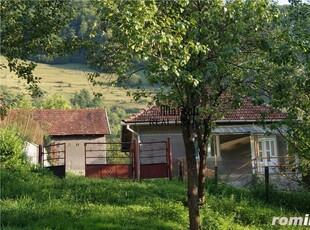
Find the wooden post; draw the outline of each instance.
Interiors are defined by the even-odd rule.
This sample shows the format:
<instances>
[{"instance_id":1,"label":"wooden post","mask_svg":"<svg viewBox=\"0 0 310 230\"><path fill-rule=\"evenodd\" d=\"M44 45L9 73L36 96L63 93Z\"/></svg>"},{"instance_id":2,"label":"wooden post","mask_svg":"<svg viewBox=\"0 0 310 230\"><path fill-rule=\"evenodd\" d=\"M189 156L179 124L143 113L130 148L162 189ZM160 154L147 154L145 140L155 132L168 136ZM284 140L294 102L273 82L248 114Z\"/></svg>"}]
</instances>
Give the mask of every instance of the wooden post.
<instances>
[{"instance_id":1,"label":"wooden post","mask_svg":"<svg viewBox=\"0 0 310 230\"><path fill-rule=\"evenodd\" d=\"M179 181L183 181L183 166L182 161L180 161L179 166L179 173L178 177Z\"/></svg>"},{"instance_id":2,"label":"wooden post","mask_svg":"<svg viewBox=\"0 0 310 230\"><path fill-rule=\"evenodd\" d=\"M168 148L167 146L168 150L167 148L168 154L168 174L169 180L172 180L172 154L171 143L171 139L172 138L168 137Z\"/></svg>"},{"instance_id":3,"label":"wooden post","mask_svg":"<svg viewBox=\"0 0 310 230\"><path fill-rule=\"evenodd\" d=\"M218 167L216 166L215 165L214 174L215 185L217 185L218 181Z\"/></svg>"},{"instance_id":4,"label":"wooden post","mask_svg":"<svg viewBox=\"0 0 310 230\"><path fill-rule=\"evenodd\" d=\"M63 148L64 153L63 151L64 157L63 155L64 160L63 158L65 170L66 172L66 143L63 144L64 148L63 146L64 150Z\"/></svg>"},{"instance_id":5,"label":"wooden post","mask_svg":"<svg viewBox=\"0 0 310 230\"><path fill-rule=\"evenodd\" d=\"M220 139L219 135L216 135L214 139L214 163L216 168L218 165L218 157L222 156L221 155L220 143Z\"/></svg>"},{"instance_id":6,"label":"wooden post","mask_svg":"<svg viewBox=\"0 0 310 230\"><path fill-rule=\"evenodd\" d=\"M259 151L258 142L258 137L256 134L253 138L254 148L254 153L256 164L256 173L262 173L262 171L260 161Z\"/></svg>"},{"instance_id":7,"label":"wooden post","mask_svg":"<svg viewBox=\"0 0 310 230\"><path fill-rule=\"evenodd\" d=\"M89 176L88 175L87 159L87 143L84 143L84 155L85 169L85 177ZM69 168L71 168L71 164L69 164Z\"/></svg>"},{"instance_id":8,"label":"wooden post","mask_svg":"<svg viewBox=\"0 0 310 230\"><path fill-rule=\"evenodd\" d=\"M133 141L133 160L134 176L134 180L138 180L138 164L137 157L138 159L137 150L137 143L135 139Z\"/></svg>"},{"instance_id":9,"label":"wooden post","mask_svg":"<svg viewBox=\"0 0 310 230\"><path fill-rule=\"evenodd\" d=\"M218 134L216 137L215 135L214 142L214 166L215 164L214 171L214 181L217 186L218 178L218 166L217 157L220 152L220 140Z\"/></svg>"},{"instance_id":10,"label":"wooden post","mask_svg":"<svg viewBox=\"0 0 310 230\"><path fill-rule=\"evenodd\" d=\"M44 152L43 154L43 146L41 145L39 145L39 164L43 166L44 168L43 156Z\"/></svg>"},{"instance_id":11,"label":"wooden post","mask_svg":"<svg viewBox=\"0 0 310 230\"><path fill-rule=\"evenodd\" d=\"M265 166L265 197L266 201L269 201L269 167L267 166Z\"/></svg>"}]
</instances>

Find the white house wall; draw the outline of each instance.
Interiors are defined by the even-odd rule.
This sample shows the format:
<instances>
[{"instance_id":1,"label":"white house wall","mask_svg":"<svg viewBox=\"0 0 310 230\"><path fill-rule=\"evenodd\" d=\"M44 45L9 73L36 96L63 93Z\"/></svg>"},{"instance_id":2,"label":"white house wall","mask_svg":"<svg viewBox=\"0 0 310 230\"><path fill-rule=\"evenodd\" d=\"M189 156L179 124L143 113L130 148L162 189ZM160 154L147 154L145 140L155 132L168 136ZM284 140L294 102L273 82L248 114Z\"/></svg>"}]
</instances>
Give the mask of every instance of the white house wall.
<instances>
[{"instance_id":1,"label":"white house wall","mask_svg":"<svg viewBox=\"0 0 310 230\"><path fill-rule=\"evenodd\" d=\"M29 142L25 142L24 145L24 152L26 155L30 163L34 164L38 164L39 162L39 146L35 144Z\"/></svg>"}]
</instances>

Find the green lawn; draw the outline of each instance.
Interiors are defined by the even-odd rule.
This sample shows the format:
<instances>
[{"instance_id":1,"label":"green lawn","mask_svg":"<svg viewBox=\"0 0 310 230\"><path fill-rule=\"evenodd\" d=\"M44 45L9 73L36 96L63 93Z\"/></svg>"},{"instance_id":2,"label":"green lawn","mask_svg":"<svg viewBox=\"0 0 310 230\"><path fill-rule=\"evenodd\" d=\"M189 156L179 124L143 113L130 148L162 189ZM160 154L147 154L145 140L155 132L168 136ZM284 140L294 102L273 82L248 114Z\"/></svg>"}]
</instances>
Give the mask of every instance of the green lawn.
<instances>
[{"instance_id":1,"label":"green lawn","mask_svg":"<svg viewBox=\"0 0 310 230\"><path fill-rule=\"evenodd\" d=\"M138 103L133 101L131 97L127 96L127 92L123 89L118 87L105 86L101 87L92 85L87 79L87 74L95 71L84 65L78 64L51 65L45 64L38 64L34 72L34 75L42 78L39 86L45 91L47 95L58 93L68 99L72 97L76 91L77 93L82 89L86 89L91 92L99 92L103 94L104 102L107 107L110 107L116 105L120 105L126 109L131 108L141 108L147 105L146 101ZM10 91L15 93L26 92L27 85L25 80L19 79L7 69L0 69L0 85L7 86ZM0 56L0 63L6 63L5 57ZM106 79L113 79L115 76L107 75L103 75ZM109 80L105 81L109 84Z\"/></svg>"},{"instance_id":2,"label":"green lawn","mask_svg":"<svg viewBox=\"0 0 310 230\"><path fill-rule=\"evenodd\" d=\"M177 180L169 181L165 179L147 180L140 182L136 182L129 180L103 179L90 179L82 177L70 176L65 179L59 179L40 170L34 173L16 171L9 171L1 168L1 229L172 229L188 229L187 209L184 205L186 194L186 184ZM266 203L263 199L262 190L252 191L237 189L222 185L215 186L209 183L207 187L207 204L201 208L201 216L203 229L270 229L272 216L304 216L309 207L309 194L302 194L304 206L300 206L298 202L294 203L290 200L294 194L285 194L286 203L280 204L279 198L275 198L273 202ZM297 229L286 227L278 226L273 229Z\"/></svg>"}]
</instances>

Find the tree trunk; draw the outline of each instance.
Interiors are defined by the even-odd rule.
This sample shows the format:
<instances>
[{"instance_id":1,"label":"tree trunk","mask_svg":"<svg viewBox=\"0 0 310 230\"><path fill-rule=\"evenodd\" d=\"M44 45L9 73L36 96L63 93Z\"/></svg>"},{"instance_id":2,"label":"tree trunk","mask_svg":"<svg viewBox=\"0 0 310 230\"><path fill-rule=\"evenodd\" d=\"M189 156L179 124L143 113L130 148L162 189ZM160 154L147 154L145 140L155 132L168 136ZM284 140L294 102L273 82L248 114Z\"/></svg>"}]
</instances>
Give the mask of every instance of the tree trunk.
<instances>
[{"instance_id":1,"label":"tree trunk","mask_svg":"<svg viewBox=\"0 0 310 230\"><path fill-rule=\"evenodd\" d=\"M201 143L201 145L199 145L199 154L200 158L199 165L198 184L198 194L199 204L205 204L205 182L207 174L206 162L207 152L207 143Z\"/></svg>"},{"instance_id":2,"label":"tree trunk","mask_svg":"<svg viewBox=\"0 0 310 230\"><path fill-rule=\"evenodd\" d=\"M207 174L207 170L206 166L207 156L208 142L210 135L210 119L206 119L201 125L201 123L197 125L197 135L199 151L199 158L200 156L199 164L198 185L198 194L199 204L201 205L205 204L205 182Z\"/></svg>"},{"instance_id":3,"label":"tree trunk","mask_svg":"<svg viewBox=\"0 0 310 230\"><path fill-rule=\"evenodd\" d=\"M199 214L198 197L198 186L196 161L195 152L195 148L193 134L191 127L184 125L182 130L183 134L183 138L185 145L186 159L187 163L187 167L188 181L187 179L188 187L188 203L189 213L190 229L192 230L196 230L200 229L200 218Z\"/></svg>"}]
</instances>

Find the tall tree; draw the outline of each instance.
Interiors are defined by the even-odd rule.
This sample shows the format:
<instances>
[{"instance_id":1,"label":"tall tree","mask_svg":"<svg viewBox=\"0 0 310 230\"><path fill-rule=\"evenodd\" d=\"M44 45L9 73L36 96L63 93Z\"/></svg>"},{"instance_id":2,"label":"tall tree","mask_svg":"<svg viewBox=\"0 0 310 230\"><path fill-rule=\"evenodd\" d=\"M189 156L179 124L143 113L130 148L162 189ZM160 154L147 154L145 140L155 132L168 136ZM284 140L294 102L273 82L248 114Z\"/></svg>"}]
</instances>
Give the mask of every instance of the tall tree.
<instances>
[{"instance_id":1,"label":"tall tree","mask_svg":"<svg viewBox=\"0 0 310 230\"><path fill-rule=\"evenodd\" d=\"M263 97L261 97L274 107L282 109L286 111L288 115L281 125L285 124L289 128L288 135L285 136L289 143L290 151L293 155L300 154L301 170L307 179L308 187L310 184L310 1L306 4L299 0L291 0L291 4L282 9L282 13L273 25L274 29L273 32L268 34L267 45L269 54L265 60L265 65L272 66L269 70L264 82L260 81L260 88L264 88Z\"/></svg>"},{"instance_id":2,"label":"tall tree","mask_svg":"<svg viewBox=\"0 0 310 230\"><path fill-rule=\"evenodd\" d=\"M19 78L26 80L33 94L41 94L38 85L40 78L33 75L33 70L37 67L35 63L26 61L30 55L49 53L50 54L60 53L65 51L67 52L72 49L72 41L69 43L62 40L57 35L70 18L71 12L71 8L68 7L68 1L64 0L42 0L38 1L26 0L1 0L0 5L1 26L0 30L1 42L1 54L8 60L8 66L0 62L0 68L9 68L11 71L16 73Z\"/></svg>"},{"instance_id":3,"label":"tall tree","mask_svg":"<svg viewBox=\"0 0 310 230\"><path fill-rule=\"evenodd\" d=\"M34 107L42 109L70 109L71 107L69 100L65 99L62 94L56 93L43 98L41 98L34 103Z\"/></svg>"},{"instance_id":4,"label":"tall tree","mask_svg":"<svg viewBox=\"0 0 310 230\"><path fill-rule=\"evenodd\" d=\"M75 92L74 96L71 99L70 97L70 102L74 108L80 108L103 107L103 99L100 97L91 97L91 96L88 90L84 89L83 89L79 91L81 92Z\"/></svg>"},{"instance_id":5,"label":"tall tree","mask_svg":"<svg viewBox=\"0 0 310 230\"><path fill-rule=\"evenodd\" d=\"M268 32L268 25L278 11L267 0L225 1L219 0L209 1L205 0L155 1L122 1L105 0L95 3L102 18L102 23L98 25L97 31L106 33L107 41L95 50L92 60L101 71L117 72L120 81L128 78L137 71L143 70L149 83L158 86L152 91L140 90L133 96L151 95L157 103L183 107L181 116L183 137L185 145L188 174L188 199L190 226L191 229L199 229L200 223L198 201L204 202L204 183L206 175L205 170L207 146L211 131L215 120L226 112L232 107L237 106L243 96L250 94L249 88L259 75L259 71L264 67L265 51L265 36ZM199 177L197 173L194 139L197 134L200 158ZM223 107L224 103L231 106ZM95 75L90 78L95 81ZM103 61L105 65L99 64Z\"/></svg>"}]
</instances>

